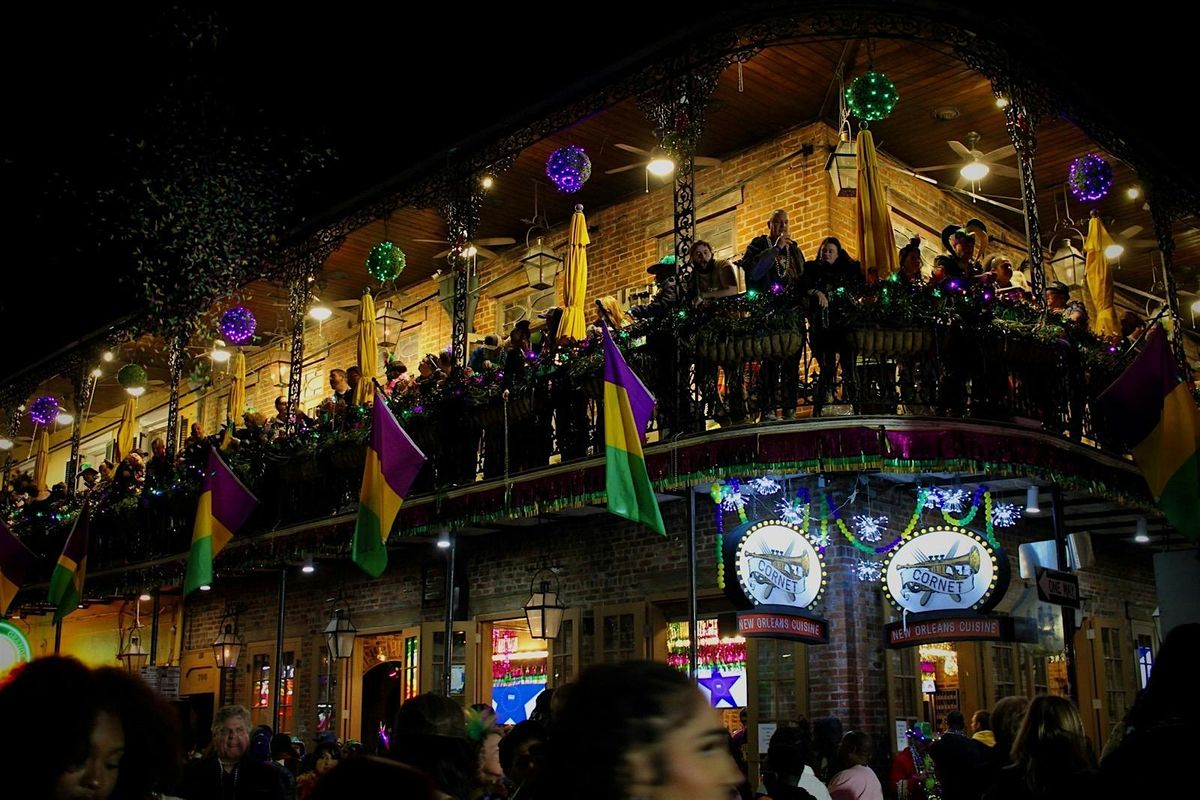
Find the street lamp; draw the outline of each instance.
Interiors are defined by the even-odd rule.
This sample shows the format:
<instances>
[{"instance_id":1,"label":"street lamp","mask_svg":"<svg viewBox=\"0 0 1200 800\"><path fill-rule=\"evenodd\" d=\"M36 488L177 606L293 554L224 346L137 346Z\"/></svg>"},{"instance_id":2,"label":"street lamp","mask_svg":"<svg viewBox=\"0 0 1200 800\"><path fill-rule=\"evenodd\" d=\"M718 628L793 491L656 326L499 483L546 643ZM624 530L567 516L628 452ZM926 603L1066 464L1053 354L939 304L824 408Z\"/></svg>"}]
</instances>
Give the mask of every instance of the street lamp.
<instances>
[{"instance_id":1,"label":"street lamp","mask_svg":"<svg viewBox=\"0 0 1200 800\"><path fill-rule=\"evenodd\" d=\"M141 643L140 598L135 607L135 621L129 632L128 639L125 646L118 654L118 659L124 662L126 670L131 673L139 673L147 664L149 653Z\"/></svg>"},{"instance_id":2,"label":"street lamp","mask_svg":"<svg viewBox=\"0 0 1200 800\"><path fill-rule=\"evenodd\" d=\"M244 641L236 629L236 620L233 624L225 623L222 630L212 644L215 665L221 670L235 670L241 652L244 646ZM228 612L223 619L229 618Z\"/></svg>"},{"instance_id":3,"label":"street lamp","mask_svg":"<svg viewBox=\"0 0 1200 800\"><path fill-rule=\"evenodd\" d=\"M348 611L340 608L335 610L331 619L324 630L328 649L332 658L337 659L348 659L352 657L357 628L352 622Z\"/></svg>"},{"instance_id":4,"label":"street lamp","mask_svg":"<svg viewBox=\"0 0 1200 800\"><path fill-rule=\"evenodd\" d=\"M837 197L855 197L857 193L857 168L855 142L847 138L839 141L836 147L832 148L824 168L829 174Z\"/></svg>"},{"instance_id":5,"label":"street lamp","mask_svg":"<svg viewBox=\"0 0 1200 800\"><path fill-rule=\"evenodd\" d=\"M539 236L532 245L528 246L526 254L521 260L526 274L528 285L532 290L545 290L553 287L559 266L563 261L555 255L550 248L543 244L543 239Z\"/></svg>"},{"instance_id":6,"label":"street lamp","mask_svg":"<svg viewBox=\"0 0 1200 800\"><path fill-rule=\"evenodd\" d=\"M566 607L559 602L560 587L557 576L553 570L543 568L536 571L531 581L531 596L524 607L531 637L537 639L555 639L558 635ZM536 591L534 587L535 583L544 572L553 580L553 590L551 586L551 580L541 580Z\"/></svg>"}]
</instances>

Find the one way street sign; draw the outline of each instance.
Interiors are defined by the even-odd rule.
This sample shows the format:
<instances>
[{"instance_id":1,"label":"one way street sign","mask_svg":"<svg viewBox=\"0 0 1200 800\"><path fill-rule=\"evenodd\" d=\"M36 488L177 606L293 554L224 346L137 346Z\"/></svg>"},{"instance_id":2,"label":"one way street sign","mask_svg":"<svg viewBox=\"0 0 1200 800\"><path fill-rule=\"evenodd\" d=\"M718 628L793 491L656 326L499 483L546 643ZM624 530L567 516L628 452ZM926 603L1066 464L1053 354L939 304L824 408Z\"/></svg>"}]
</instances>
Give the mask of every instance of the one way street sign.
<instances>
[{"instance_id":1,"label":"one way street sign","mask_svg":"<svg viewBox=\"0 0 1200 800\"><path fill-rule=\"evenodd\" d=\"M1079 585L1077 575L1069 573L1040 567L1037 571L1037 586L1039 599L1045 602L1080 609Z\"/></svg>"}]
</instances>

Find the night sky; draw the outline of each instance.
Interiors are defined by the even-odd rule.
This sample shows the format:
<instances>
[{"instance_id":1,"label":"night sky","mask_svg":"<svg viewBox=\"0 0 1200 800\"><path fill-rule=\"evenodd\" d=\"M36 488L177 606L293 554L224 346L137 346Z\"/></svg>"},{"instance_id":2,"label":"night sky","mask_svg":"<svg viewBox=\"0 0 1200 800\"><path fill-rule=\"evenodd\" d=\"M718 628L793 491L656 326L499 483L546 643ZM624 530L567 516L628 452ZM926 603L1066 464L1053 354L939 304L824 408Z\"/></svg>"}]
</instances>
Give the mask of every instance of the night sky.
<instances>
[{"instance_id":1,"label":"night sky","mask_svg":"<svg viewBox=\"0 0 1200 800\"><path fill-rule=\"evenodd\" d=\"M335 152L338 160L304 188L299 214L308 216L355 196L409 165L440 152L464 135L552 95L686 23L669 21L682 5L666 4L647 18L647 4L620 2L547 6L431 4L419 11L338 4L307 9L300 4L211 12L87 6L10 10L0 55L3 59L5 120L0 126L0 187L5 261L0 289L0 379L138 307L136 289L128 280L128 257L95 222L95 195L128 175L128 144L155 131L147 111L194 75L251 132L259 126L283 131ZM1024 4L997 4L995 14L1039 39L1067 76L1097 85L1136 137L1177 136L1185 114L1168 113L1180 84L1170 78L1184 30L1161 19L1104 19L1036 16L1023 22L1013 11ZM216 48L203 34L193 48L185 47L184 31L218 31Z\"/></svg>"}]
</instances>

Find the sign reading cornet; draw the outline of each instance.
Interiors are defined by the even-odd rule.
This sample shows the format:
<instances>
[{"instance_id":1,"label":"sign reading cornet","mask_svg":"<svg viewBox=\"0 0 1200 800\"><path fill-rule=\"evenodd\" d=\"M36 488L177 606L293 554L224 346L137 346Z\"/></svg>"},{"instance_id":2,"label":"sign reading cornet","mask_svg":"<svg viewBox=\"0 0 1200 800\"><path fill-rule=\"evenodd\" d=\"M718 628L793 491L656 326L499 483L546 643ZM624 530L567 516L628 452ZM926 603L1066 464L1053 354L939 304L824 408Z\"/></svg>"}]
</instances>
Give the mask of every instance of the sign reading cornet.
<instances>
[{"instance_id":1,"label":"sign reading cornet","mask_svg":"<svg viewBox=\"0 0 1200 800\"><path fill-rule=\"evenodd\" d=\"M731 532L726 541L726 588L732 599L739 607L760 606L784 607L803 609L811 607L824 591L826 580L823 557L802 530L796 526L780 520L767 520L741 527Z\"/></svg>"},{"instance_id":2,"label":"sign reading cornet","mask_svg":"<svg viewBox=\"0 0 1200 800\"><path fill-rule=\"evenodd\" d=\"M1009 572L1007 560L1002 551L995 549L983 538L967 529L950 526L926 527L890 553L885 561L885 594L894 606L910 613L945 611L987 611L1002 597L1007 587Z\"/></svg>"}]
</instances>

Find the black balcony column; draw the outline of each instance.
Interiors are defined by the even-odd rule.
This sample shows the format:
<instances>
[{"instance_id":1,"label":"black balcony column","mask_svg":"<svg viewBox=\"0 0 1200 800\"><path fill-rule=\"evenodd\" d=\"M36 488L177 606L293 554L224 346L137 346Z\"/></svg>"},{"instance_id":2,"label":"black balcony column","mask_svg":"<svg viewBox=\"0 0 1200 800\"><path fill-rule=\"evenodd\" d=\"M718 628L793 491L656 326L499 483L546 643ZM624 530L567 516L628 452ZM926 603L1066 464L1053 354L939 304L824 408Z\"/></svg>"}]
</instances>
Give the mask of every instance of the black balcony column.
<instances>
[{"instance_id":1,"label":"black balcony column","mask_svg":"<svg viewBox=\"0 0 1200 800\"><path fill-rule=\"evenodd\" d=\"M1182 322L1180 315L1179 292L1174 260L1175 244L1173 233L1175 219L1180 216L1180 212L1171 206L1166 197L1151 184L1147 189L1147 193L1166 285L1167 305L1172 322L1171 329L1171 342L1181 378L1189 381L1191 373L1184 348Z\"/></svg>"}]
</instances>

